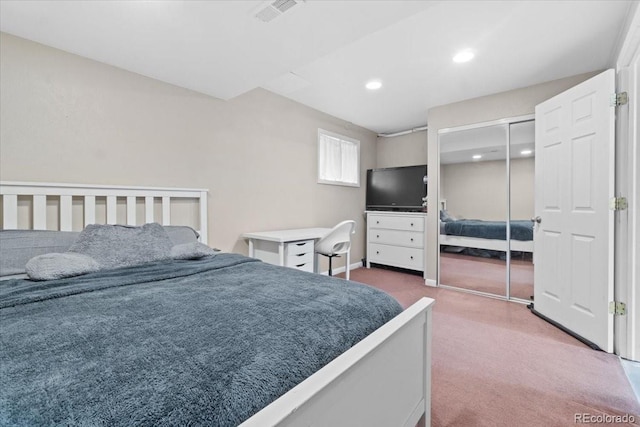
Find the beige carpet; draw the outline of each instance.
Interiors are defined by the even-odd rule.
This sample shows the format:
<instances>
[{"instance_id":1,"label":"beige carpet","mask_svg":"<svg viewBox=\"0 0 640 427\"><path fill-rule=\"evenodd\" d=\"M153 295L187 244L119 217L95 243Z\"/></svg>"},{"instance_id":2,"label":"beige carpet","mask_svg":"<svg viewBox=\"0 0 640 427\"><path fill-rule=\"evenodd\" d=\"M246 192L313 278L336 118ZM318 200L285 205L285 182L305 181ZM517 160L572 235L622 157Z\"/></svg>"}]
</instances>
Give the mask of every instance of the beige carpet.
<instances>
[{"instance_id":1,"label":"beige carpet","mask_svg":"<svg viewBox=\"0 0 640 427\"><path fill-rule=\"evenodd\" d=\"M426 287L420 276L381 269L360 268L351 272L351 279L374 286L391 294L405 307L425 296L436 299L433 317L432 426L575 426L575 414L614 415L635 414L635 425L640 425L640 408L618 358L614 355L592 350L573 338L535 316L522 304L497 300L450 290Z\"/></svg>"}]
</instances>

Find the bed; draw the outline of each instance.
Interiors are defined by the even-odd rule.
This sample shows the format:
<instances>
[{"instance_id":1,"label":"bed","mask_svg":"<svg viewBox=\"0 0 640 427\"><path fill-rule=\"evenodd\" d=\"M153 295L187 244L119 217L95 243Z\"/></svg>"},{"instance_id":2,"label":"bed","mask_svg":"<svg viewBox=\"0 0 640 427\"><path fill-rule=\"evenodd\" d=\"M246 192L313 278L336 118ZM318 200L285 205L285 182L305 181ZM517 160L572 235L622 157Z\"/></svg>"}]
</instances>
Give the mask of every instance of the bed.
<instances>
[{"instance_id":1,"label":"bed","mask_svg":"<svg viewBox=\"0 0 640 427\"><path fill-rule=\"evenodd\" d=\"M196 259L176 259L94 271L80 276L36 282L22 279L0 280L0 408L0 424L137 425L240 425L244 426L331 425L375 425L414 426L422 416L430 425L430 341L432 300L425 298L403 311L391 297L366 285L267 264L238 254L218 253ZM197 207L200 242L207 240L206 190L82 186L2 182L3 230L18 229L21 203L30 197L31 228L46 228L52 198L57 202L61 232L71 232L73 205L80 197L83 224L90 225L103 218L112 224L119 222L118 209L126 211L126 223L134 227L142 205L144 222L172 226L172 199L192 199Z\"/></svg>"},{"instance_id":2,"label":"bed","mask_svg":"<svg viewBox=\"0 0 640 427\"><path fill-rule=\"evenodd\" d=\"M505 221L491 221L458 219L440 220L440 245L473 248L507 252L507 247L506 243L507 227ZM510 249L513 251L528 252L533 253L533 226L531 221L527 220L512 220L510 223Z\"/></svg>"}]
</instances>

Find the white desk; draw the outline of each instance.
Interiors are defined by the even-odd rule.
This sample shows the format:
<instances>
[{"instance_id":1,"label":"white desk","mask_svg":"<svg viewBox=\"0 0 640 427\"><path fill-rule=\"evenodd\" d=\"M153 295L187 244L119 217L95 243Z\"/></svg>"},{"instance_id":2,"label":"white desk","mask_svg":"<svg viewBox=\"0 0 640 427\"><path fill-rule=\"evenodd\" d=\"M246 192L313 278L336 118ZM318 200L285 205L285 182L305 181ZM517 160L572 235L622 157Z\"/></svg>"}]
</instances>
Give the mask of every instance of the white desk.
<instances>
[{"instance_id":1,"label":"white desk","mask_svg":"<svg viewBox=\"0 0 640 427\"><path fill-rule=\"evenodd\" d=\"M249 240L249 256L260 259L264 261L272 264L296 268L307 271L318 272L318 261L314 250L315 242L326 235L332 228L306 228L302 229L278 230L272 231L244 233L243 237Z\"/></svg>"}]
</instances>

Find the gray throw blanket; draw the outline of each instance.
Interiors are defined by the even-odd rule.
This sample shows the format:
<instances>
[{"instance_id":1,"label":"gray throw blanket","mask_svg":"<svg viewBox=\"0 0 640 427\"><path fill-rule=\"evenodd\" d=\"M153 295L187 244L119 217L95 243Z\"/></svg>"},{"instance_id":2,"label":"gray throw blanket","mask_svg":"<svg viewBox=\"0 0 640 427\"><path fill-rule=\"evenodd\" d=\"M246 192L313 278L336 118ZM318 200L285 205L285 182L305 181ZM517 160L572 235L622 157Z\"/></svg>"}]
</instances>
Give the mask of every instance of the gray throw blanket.
<instances>
[{"instance_id":1,"label":"gray throw blanket","mask_svg":"<svg viewBox=\"0 0 640 427\"><path fill-rule=\"evenodd\" d=\"M368 286L267 264L235 254L220 254L214 257L193 261L173 261L92 273L80 277L42 282L15 280L0 282L0 425L149 425L187 425L232 426L239 424L299 383L399 313L402 309L392 297Z\"/></svg>"},{"instance_id":2,"label":"gray throw blanket","mask_svg":"<svg viewBox=\"0 0 640 427\"><path fill-rule=\"evenodd\" d=\"M445 234L450 235L471 237L489 239L506 240L506 221L464 220L454 220L456 221L445 222ZM526 241L533 240L533 223L528 220L511 220L510 225L511 232L510 236L512 240Z\"/></svg>"}]
</instances>

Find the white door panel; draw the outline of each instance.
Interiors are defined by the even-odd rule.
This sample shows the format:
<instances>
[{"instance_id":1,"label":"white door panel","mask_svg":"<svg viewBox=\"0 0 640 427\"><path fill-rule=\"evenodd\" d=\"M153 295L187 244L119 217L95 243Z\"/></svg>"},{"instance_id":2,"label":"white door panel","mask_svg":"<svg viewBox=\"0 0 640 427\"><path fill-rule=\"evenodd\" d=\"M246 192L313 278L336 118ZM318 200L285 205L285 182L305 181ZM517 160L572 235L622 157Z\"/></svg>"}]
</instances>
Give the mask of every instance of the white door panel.
<instances>
[{"instance_id":1,"label":"white door panel","mask_svg":"<svg viewBox=\"0 0 640 427\"><path fill-rule=\"evenodd\" d=\"M542 221L535 228L535 275L534 302L536 311L607 351L613 351L613 316L608 313L608 302L613 299L613 212L608 209L609 199L614 195L614 108L609 105L610 96L615 91L613 70L609 70L536 106L536 214Z\"/></svg>"}]
</instances>

